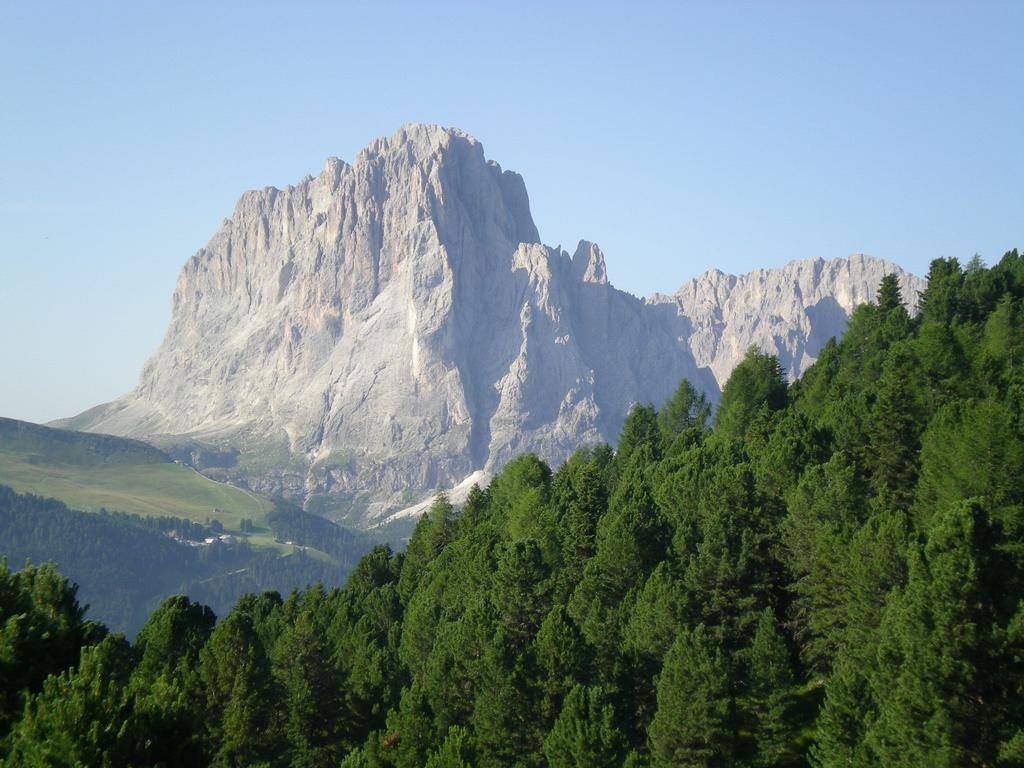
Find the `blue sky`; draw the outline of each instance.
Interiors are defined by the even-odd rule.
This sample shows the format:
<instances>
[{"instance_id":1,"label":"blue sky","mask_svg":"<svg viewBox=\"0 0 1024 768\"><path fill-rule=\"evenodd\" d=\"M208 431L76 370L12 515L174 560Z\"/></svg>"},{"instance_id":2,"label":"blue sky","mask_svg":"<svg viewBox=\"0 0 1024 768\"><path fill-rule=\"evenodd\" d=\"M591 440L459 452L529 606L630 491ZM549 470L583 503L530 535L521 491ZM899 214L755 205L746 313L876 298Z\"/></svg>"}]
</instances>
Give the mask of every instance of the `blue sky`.
<instances>
[{"instance_id":1,"label":"blue sky","mask_svg":"<svg viewBox=\"0 0 1024 768\"><path fill-rule=\"evenodd\" d=\"M0 415L40 421L68 415L128 391L164 333L177 270L208 239L244 189L295 182L333 154L349 160L372 139L413 120L461 127L481 140L489 157L524 175L543 241L570 247L583 237L603 246L612 282L637 294L671 290L709 267L738 272L800 258L868 252L923 273L932 257L981 255L990 261L1024 242L1024 3L796 2L718 3L425 3L0 3L0 345L5 363L0 380Z\"/></svg>"}]
</instances>

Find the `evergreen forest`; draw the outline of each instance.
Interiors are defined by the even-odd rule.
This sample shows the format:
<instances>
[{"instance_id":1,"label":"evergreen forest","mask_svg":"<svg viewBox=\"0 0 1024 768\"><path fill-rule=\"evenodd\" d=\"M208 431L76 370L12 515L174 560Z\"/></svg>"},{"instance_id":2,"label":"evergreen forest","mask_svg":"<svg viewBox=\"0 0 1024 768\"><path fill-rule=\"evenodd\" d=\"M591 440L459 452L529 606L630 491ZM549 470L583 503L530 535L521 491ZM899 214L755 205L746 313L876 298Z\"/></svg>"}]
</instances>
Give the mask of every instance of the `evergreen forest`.
<instances>
[{"instance_id":1,"label":"evergreen forest","mask_svg":"<svg viewBox=\"0 0 1024 768\"><path fill-rule=\"evenodd\" d=\"M74 586L52 565L0 568L0 753L6 766L288 766L296 768L565 768L721 766L1024 766L1024 257L1012 250L995 266L936 259L922 296L902 297L894 277L883 279L876 303L857 308L842 339L830 341L801 380L788 385L775 358L752 349L731 376L715 409L685 381L662 407L636 406L624 425L617 447L583 447L555 471L532 455L519 456L456 511L442 494L419 522L403 553L378 545L356 564L343 586L245 595L220 617L194 598L168 597L152 612L132 642L86 619Z\"/></svg>"}]
</instances>

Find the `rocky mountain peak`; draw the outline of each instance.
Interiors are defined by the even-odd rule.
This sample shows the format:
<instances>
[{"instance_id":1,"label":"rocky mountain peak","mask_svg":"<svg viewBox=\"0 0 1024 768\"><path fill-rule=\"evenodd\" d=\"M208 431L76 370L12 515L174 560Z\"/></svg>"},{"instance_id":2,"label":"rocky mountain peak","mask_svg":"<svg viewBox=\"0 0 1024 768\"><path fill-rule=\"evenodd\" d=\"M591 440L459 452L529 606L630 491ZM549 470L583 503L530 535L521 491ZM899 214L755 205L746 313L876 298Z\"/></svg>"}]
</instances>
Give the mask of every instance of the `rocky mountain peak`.
<instances>
[{"instance_id":1,"label":"rocky mountain peak","mask_svg":"<svg viewBox=\"0 0 1024 768\"><path fill-rule=\"evenodd\" d=\"M150 439L164 446L198 445L238 458L234 466L214 468L219 476L356 522L491 471L519 452L532 451L556 463L580 444L614 440L631 405L663 402L685 376L716 399L722 382L751 343L777 353L792 377L804 371L828 336L842 332L849 310L872 295L886 271L897 271L908 298L922 283L892 264L864 257L799 262L738 277L710 271L668 294L642 301L609 285L604 256L594 243L581 240L572 256L540 244L523 178L486 159L481 143L457 129L411 124L372 142L349 163L329 157L320 173L283 189L247 191L210 241L185 263L174 291L171 320L163 343L146 365L134 392L64 423L68 426Z\"/></svg>"},{"instance_id":2,"label":"rocky mountain peak","mask_svg":"<svg viewBox=\"0 0 1024 768\"><path fill-rule=\"evenodd\" d=\"M571 260L574 277L582 282L598 284L608 284L604 255L597 245L581 239Z\"/></svg>"}]
</instances>

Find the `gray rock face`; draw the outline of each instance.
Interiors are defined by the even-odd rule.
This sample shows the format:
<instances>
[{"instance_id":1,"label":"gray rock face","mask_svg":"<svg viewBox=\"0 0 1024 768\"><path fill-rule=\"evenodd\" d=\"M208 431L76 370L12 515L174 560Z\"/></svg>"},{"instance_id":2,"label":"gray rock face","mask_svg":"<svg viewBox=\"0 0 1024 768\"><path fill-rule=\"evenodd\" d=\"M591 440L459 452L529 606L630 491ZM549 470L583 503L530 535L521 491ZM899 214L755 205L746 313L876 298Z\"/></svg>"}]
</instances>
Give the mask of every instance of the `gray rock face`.
<instances>
[{"instance_id":1,"label":"gray rock face","mask_svg":"<svg viewBox=\"0 0 1024 768\"><path fill-rule=\"evenodd\" d=\"M234 464L217 472L254 489L318 502L313 506L356 521L409 503L438 487L452 487L476 471L490 472L523 450L557 462L582 442L613 441L630 406L636 402L662 403L684 376L716 398L729 372L751 343L777 353L791 375L800 375L826 338L842 332L848 311L870 298L885 272L899 272L905 296L914 297L923 283L892 264L865 257L800 262L739 277L709 271L670 296L642 300L610 286L600 249L582 241L573 255L541 245L522 178L485 159L481 144L461 131L411 124L363 149L351 165L330 158L321 173L284 190L270 188L246 193L209 243L187 262L176 285L170 328L132 393L64 422L76 428L149 439L197 455L238 456Z\"/></svg>"},{"instance_id":2,"label":"gray rock face","mask_svg":"<svg viewBox=\"0 0 1024 768\"><path fill-rule=\"evenodd\" d=\"M814 361L819 350L829 338L842 336L850 313L857 305L874 300L878 286L886 274L897 273L902 294L912 312L916 312L916 299L927 283L891 262L856 253L849 257L827 261L820 259L794 261L779 269L760 269L741 276L728 275L718 270L710 270L685 284L671 297L656 294L649 300L654 305L673 304L683 327L680 336L693 354L698 365L710 369L720 388L750 346L775 353L791 380L800 376Z\"/></svg>"}]
</instances>

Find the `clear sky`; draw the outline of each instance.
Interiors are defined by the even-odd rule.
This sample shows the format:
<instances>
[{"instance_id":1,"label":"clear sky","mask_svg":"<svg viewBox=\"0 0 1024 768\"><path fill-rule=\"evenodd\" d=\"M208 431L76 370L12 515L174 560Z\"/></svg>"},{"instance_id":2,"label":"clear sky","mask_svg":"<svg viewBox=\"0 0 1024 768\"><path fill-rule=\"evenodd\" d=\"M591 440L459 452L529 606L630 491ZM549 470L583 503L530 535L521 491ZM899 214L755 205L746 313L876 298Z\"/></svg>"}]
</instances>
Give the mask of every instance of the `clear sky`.
<instances>
[{"instance_id":1,"label":"clear sky","mask_svg":"<svg viewBox=\"0 0 1024 768\"><path fill-rule=\"evenodd\" d=\"M248 188L287 184L320 170L327 155L350 159L370 140L412 120L460 127L480 139L489 157L524 175L542 240L570 248L583 237L603 246L612 283L638 294L667 291L711 266L735 273L794 259L864 252L892 259L921 274L937 256L997 258L1024 240L1024 3L798 2L713 3L481 2L257 3L253 2L1 2L0 13L0 415L39 421L70 415L128 391L165 331L176 274Z\"/></svg>"}]
</instances>

